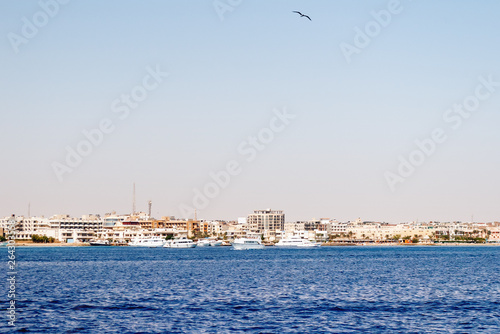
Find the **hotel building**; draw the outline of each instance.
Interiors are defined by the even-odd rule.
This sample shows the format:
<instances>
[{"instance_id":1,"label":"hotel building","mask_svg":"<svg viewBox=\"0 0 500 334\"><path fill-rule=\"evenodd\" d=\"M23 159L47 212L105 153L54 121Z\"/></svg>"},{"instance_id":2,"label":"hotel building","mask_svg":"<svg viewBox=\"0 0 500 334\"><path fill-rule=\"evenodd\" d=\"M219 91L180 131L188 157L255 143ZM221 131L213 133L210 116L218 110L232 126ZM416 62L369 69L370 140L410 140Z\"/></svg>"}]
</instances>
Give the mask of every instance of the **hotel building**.
<instances>
[{"instance_id":1,"label":"hotel building","mask_svg":"<svg viewBox=\"0 0 500 334\"><path fill-rule=\"evenodd\" d=\"M270 209L265 210L257 210L252 214L248 215L247 221L249 226L250 231L254 233L263 233L264 231L273 230L284 231L285 217L283 211L274 211Z\"/></svg>"}]
</instances>

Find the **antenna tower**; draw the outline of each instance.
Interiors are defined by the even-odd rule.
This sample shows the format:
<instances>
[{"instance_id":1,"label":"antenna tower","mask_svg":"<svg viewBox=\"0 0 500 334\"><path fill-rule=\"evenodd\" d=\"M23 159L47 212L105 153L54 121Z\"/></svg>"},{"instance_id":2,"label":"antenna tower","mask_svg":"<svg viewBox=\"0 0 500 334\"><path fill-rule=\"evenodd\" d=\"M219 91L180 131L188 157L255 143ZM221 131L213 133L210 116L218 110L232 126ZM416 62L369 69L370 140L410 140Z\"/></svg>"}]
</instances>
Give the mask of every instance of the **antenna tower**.
<instances>
[{"instance_id":1,"label":"antenna tower","mask_svg":"<svg viewBox=\"0 0 500 334\"><path fill-rule=\"evenodd\" d=\"M135 215L136 209L136 202L135 187L135 181L133 184L133 202L132 215Z\"/></svg>"}]
</instances>

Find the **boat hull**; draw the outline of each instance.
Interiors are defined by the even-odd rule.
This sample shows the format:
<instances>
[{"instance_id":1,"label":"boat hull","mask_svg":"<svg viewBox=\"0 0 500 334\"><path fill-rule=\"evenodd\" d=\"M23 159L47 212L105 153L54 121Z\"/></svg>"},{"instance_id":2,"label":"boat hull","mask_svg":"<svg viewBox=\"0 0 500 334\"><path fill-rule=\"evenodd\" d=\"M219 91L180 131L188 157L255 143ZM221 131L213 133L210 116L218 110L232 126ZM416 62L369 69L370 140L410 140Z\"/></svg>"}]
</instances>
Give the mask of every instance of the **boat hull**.
<instances>
[{"instance_id":1,"label":"boat hull","mask_svg":"<svg viewBox=\"0 0 500 334\"><path fill-rule=\"evenodd\" d=\"M265 248L265 246L255 239L247 239L241 238L243 239L236 239L232 244L233 248L236 250L244 250L257 249L261 249Z\"/></svg>"},{"instance_id":2,"label":"boat hull","mask_svg":"<svg viewBox=\"0 0 500 334\"><path fill-rule=\"evenodd\" d=\"M210 242L207 240L203 240L199 241L196 243L197 247L206 247L211 246Z\"/></svg>"},{"instance_id":3,"label":"boat hull","mask_svg":"<svg viewBox=\"0 0 500 334\"><path fill-rule=\"evenodd\" d=\"M281 248L313 248L321 246L321 244L317 242L313 242L305 239L300 238L296 236L291 237L283 239L276 243L275 246Z\"/></svg>"},{"instance_id":4,"label":"boat hull","mask_svg":"<svg viewBox=\"0 0 500 334\"><path fill-rule=\"evenodd\" d=\"M175 244L170 246L169 248L193 248L197 247L197 245L193 243L194 244L180 245L175 245Z\"/></svg>"},{"instance_id":5,"label":"boat hull","mask_svg":"<svg viewBox=\"0 0 500 334\"><path fill-rule=\"evenodd\" d=\"M309 244L299 245L298 248L316 248L321 246L321 244L319 243L313 243Z\"/></svg>"},{"instance_id":6,"label":"boat hull","mask_svg":"<svg viewBox=\"0 0 500 334\"><path fill-rule=\"evenodd\" d=\"M242 250L259 249L263 249L266 247L263 245L238 245L232 244L233 248L236 250Z\"/></svg>"},{"instance_id":7,"label":"boat hull","mask_svg":"<svg viewBox=\"0 0 500 334\"><path fill-rule=\"evenodd\" d=\"M158 248L163 247L163 244L151 244L143 243L145 244L137 245L130 245L128 246L135 247L139 247L154 248Z\"/></svg>"},{"instance_id":8,"label":"boat hull","mask_svg":"<svg viewBox=\"0 0 500 334\"><path fill-rule=\"evenodd\" d=\"M192 241L185 238L181 238L183 239L176 239L169 241L162 246L165 248L175 248L179 249L184 248L194 248L198 245Z\"/></svg>"},{"instance_id":9,"label":"boat hull","mask_svg":"<svg viewBox=\"0 0 500 334\"><path fill-rule=\"evenodd\" d=\"M111 246L111 244L110 243L96 242L90 242L90 246Z\"/></svg>"},{"instance_id":10,"label":"boat hull","mask_svg":"<svg viewBox=\"0 0 500 334\"><path fill-rule=\"evenodd\" d=\"M281 245L275 244L275 247L282 248L314 248L319 247L322 245L318 243L312 243L310 244L292 245Z\"/></svg>"},{"instance_id":11,"label":"boat hull","mask_svg":"<svg viewBox=\"0 0 500 334\"><path fill-rule=\"evenodd\" d=\"M218 241L210 242L210 246L215 247L223 246L222 245L223 242L220 240L216 240Z\"/></svg>"},{"instance_id":12,"label":"boat hull","mask_svg":"<svg viewBox=\"0 0 500 334\"><path fill-rule=\"evenodd\" d=\"M132 247L139 247L156 248L163 247L166 241L164 239L155 237L156 238L142 239L138 239L131 241L128 245Z\"/></svg>"}]
</instances>

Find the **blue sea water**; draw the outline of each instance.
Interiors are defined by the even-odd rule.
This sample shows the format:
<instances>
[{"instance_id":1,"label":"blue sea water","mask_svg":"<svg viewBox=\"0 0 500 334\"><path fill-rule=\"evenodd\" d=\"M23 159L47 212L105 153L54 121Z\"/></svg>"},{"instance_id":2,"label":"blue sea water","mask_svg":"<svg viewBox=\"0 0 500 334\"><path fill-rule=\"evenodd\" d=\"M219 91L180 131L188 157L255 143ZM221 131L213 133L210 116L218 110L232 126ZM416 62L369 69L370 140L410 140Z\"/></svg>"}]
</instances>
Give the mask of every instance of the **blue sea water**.
<instances>
[{"instance_id":1,"label":"blue sea water","mask_svg":"<svg viewBox=\"0 0 500 334\"><path fill-rule=\"evenodd\" d=\"M34 333L382 333L500 333L500 260L500 247L418 247L322 247L318 249L279 249L272 247L261 250L235 251L228 247L185 249L164 249L121 247L81 247L17 248L18 269L16 302L18 319L15 328L7 326L7 314L4 306L0 331ZM1 249L1 256L7 264L7 250ZM5 283L7 268L0 273L0 279ZM6 301L8 288L6 283L2 300Z\"/></svg>"}]
</instances>

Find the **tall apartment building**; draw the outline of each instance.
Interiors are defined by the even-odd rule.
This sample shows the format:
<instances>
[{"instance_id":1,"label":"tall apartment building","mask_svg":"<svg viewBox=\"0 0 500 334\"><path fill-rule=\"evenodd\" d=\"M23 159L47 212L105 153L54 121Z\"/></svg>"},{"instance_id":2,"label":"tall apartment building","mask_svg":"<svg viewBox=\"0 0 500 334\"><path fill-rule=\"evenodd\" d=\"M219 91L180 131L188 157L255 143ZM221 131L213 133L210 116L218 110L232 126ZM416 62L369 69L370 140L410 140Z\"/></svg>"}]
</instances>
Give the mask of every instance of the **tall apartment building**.
<instances>
[{"instance_id":1,"label":"tall apartment building","mask_svg":"<svg viewBox=\"0 0 500 334\"><path fill-rule=\"evenodd\" d=\"M285 216L283 211L274 211L270 209L265 210L257 210L252 214L248 215L248 219L247 220L250 231L256 233L261 233L265 231L272 230L277 231L275 230L284 231Z\"/></svg>"}]
</instances>

